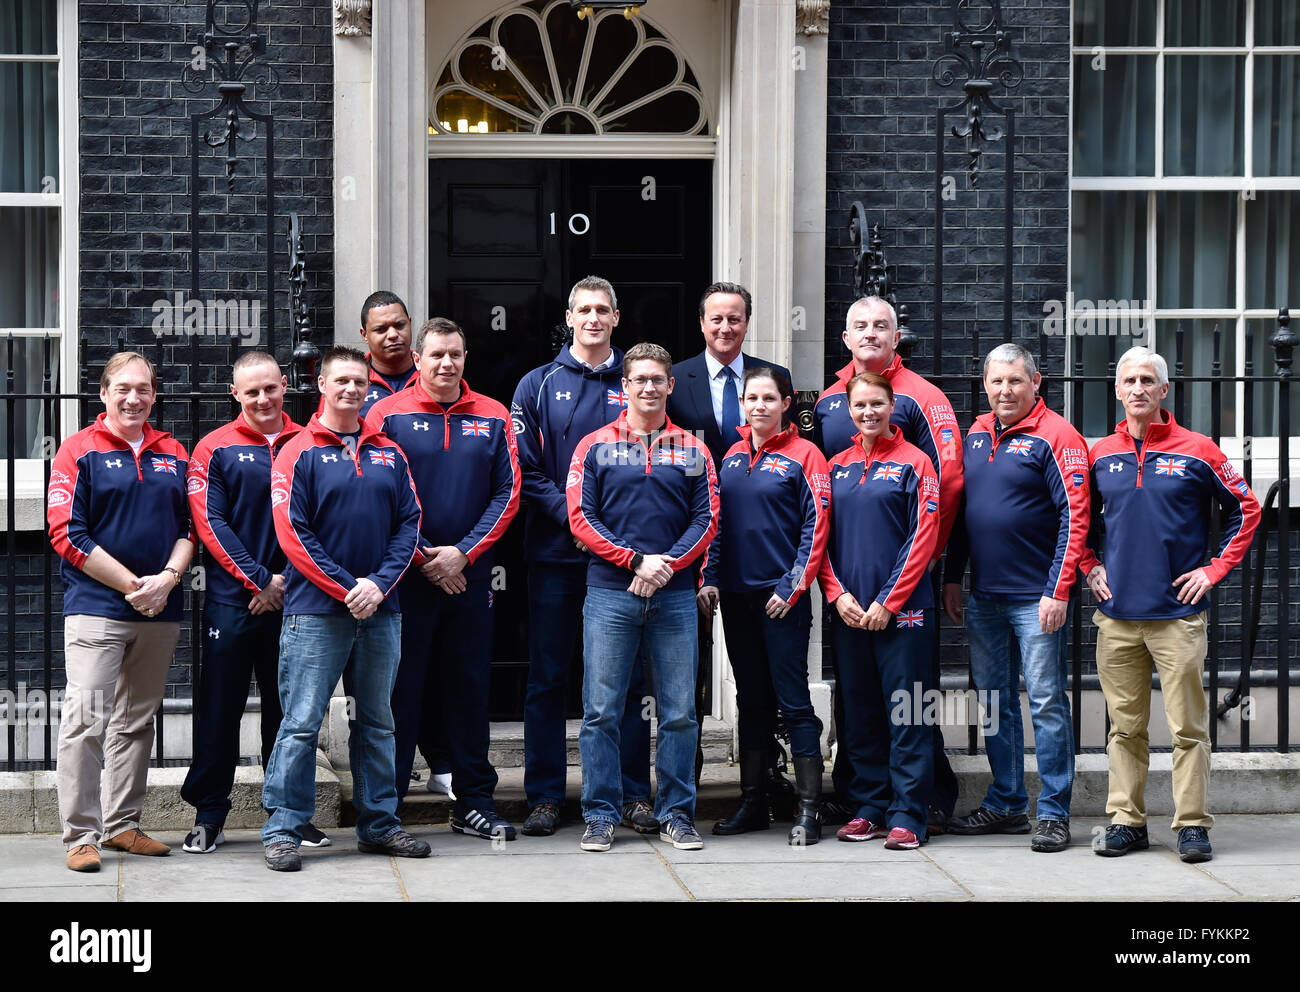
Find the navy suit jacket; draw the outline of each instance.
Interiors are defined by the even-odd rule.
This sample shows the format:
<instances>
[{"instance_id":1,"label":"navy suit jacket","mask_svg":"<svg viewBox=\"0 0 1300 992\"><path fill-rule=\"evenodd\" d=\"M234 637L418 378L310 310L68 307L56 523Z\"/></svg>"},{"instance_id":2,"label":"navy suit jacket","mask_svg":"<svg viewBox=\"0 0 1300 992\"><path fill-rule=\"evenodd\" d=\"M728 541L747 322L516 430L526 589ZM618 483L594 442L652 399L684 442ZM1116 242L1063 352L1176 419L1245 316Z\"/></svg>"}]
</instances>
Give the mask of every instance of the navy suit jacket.
<instances>
[{"instance_id":1,"label":"navy suit jacket","mask_svg":"<svg viewBox=\"0 0 1300 992\"><path fill-rule=\"evenodd\" d=\"M724 445L720 430L714 416L705 351L697 355L674 365L672 371L675 381L674 392L669 396L668 415L674 425L686 430L703 432L703 437L716 465L720 463L730 445ZM768 366L785 376L787 382L792 383L790 372L785 367L742 353L744 369L760 366ZM794 416L793 401L790 416Z\"/></svg>"}]
</instances>

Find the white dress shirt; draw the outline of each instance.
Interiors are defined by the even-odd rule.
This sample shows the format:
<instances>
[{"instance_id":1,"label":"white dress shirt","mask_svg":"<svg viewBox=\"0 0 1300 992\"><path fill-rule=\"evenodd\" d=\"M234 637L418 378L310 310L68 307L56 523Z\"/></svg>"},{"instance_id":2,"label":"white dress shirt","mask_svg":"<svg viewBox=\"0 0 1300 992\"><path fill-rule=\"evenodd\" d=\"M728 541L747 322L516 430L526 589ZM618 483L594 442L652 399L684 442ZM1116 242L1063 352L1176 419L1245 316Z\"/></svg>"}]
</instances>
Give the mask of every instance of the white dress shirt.
<instances>
[{"instance_id":1,"label":"white dress shirt","mask_svg":"<svg viewBox=\"0 0 1300 992\"><path fill-rule=\"evenodd\" d=\"M730 368L736 375L737 409L737 423L743 426L746 422L740 402L744 372L743 354L738 354L730 366L724 366L706 348L705 359L709 374L709 381L714 419L721 432L723 425L723 400L726 376L723 372L723 368Z\"/></svg>"}]
</instances>

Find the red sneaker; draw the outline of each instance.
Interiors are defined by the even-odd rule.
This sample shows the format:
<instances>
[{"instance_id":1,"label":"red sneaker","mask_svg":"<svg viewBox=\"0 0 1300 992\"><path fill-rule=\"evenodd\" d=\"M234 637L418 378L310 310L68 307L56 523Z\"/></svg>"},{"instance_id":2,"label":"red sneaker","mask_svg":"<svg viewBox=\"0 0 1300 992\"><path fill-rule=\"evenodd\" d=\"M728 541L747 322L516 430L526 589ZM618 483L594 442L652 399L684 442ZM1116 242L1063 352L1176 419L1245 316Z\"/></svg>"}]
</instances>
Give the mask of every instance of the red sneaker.
<instances>
[{"instance_id":1,"label":"red sneaker","mask_svg":"<svg viewBox=\"0 0 1300 992\"><path fill-rule=\"evenodd\" d=\"M879 826L864 818L859 817L853 819L845 825L837 830L836 835L839 840L846 841L866 841L887 836L888 831L884 827Z\"/></svg>"},{"instance_id":2,"label":"red sneaker","mask_svg":"<svg viewBox=\"0 0 1300 992\"><path fill-rule=\"evenodd\" d=\"M908 829L901 827L894 827L889 832L884 845L885 849L898 850L907 850L919 848L920 842L915 833Z\"/></svg>"}]
</instances>

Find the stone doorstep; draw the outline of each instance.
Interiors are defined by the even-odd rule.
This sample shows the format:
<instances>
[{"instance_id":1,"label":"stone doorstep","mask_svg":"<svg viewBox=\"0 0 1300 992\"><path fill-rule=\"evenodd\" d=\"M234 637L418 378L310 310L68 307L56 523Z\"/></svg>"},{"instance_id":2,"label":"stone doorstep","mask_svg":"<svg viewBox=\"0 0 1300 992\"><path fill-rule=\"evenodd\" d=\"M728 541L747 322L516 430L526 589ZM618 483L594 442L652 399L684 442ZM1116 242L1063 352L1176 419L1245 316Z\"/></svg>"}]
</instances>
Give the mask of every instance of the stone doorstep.
<instances>
[{"instance_id":1,"label":"stone doorstep","mask_svg":"<svg viewBox=\"0 0 1300 992\"><path fill-rule=\"evenodd\" d=\"M1209 799L1210 811L1220 814L1300 813L1300 753L1257 752L1215 754ZM0 833L59 832L54 771L0 773ZM142 827L147 830L186 830L192 823L193 809L179 798L185 768L150 769ZM317 805L314 821L321 828L353 823L350 772L330 768L323 752L317 751ZM726 762L705 765L697 806L697 817L705 821L730 814L738 796L739 767ZM1077 756L1072 816L1103 816L1107 794L1107 759L1103 753ZM260 806L262 777L260 766L242 766L237 769L232 812L226 824L233 828L260 828L265 818ZM949 755L960 784L957 812L964 813L978 805L991 779L983 756ZM447 797L426 792L424 782L414 782L401 810L404 821L416 824L447 823L453 804ZM1172 815L1171 753L1152 754L1147 790L1148 812L1153 819ZM497 809L518 827L526 814L521 768L502 768L496 796ZM571 821L579 819L580 768L569 767L564 815ZM1026 756L1026 782L1031 799L1039 789L1035 757ZM829 768L823 787L829 788Z\"/></svg>"}]
</instances>

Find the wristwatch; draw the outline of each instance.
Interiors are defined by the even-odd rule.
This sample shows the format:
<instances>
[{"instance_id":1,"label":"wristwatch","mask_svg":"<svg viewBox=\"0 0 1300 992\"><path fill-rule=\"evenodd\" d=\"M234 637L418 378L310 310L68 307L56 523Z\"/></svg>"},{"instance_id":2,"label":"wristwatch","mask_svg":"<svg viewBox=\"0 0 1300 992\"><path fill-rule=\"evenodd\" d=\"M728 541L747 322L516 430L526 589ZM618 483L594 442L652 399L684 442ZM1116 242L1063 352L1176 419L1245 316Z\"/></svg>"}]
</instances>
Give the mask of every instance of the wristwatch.
<instances>
[{"instance_id":1,"label":"wristwatch","mask_svg":"<svg viewBox=\"0 0 1300 992\"><path fill-rule=\"evenodd\" d=\"M640 566L644 559L644 555L638 552L639 553L634 553L629 566L634 573Z\"/></svg>"},{"instance_id":2,"label":"wristwatch","mask_svg":"<svg viewBox=\"0 0 1300 992\"><path fill-rule=\"evenodd\" d=\"M165 566L163 570L171 573L175 579L174 585L178 585L181 581L180 573L174 568L170 566Z\"/></svg>"}]
</instances>

